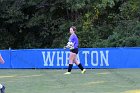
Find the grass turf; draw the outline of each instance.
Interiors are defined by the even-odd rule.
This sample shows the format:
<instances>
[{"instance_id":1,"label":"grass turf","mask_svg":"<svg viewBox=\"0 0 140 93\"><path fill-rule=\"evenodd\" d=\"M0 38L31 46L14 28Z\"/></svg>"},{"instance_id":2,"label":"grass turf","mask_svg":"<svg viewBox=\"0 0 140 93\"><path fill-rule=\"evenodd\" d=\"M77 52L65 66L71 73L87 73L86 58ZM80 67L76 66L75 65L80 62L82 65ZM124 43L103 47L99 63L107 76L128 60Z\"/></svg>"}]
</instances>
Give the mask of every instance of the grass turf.
<instances>
[{"instance_id":1,"label":"grass turf","mask_svg":"<svg viewBox=\"0 0 140 93\"><path fill-rule=\"evenodd\" d=\"M78 69L73 69L71 75L64 75L63 73L67 71L66 69L0 69L0 83L4 84L6 87L6 93L140 93L140 69L88 69L86 73L85 74L81 74L81 71Z\"/></svg>"}]
</instances>

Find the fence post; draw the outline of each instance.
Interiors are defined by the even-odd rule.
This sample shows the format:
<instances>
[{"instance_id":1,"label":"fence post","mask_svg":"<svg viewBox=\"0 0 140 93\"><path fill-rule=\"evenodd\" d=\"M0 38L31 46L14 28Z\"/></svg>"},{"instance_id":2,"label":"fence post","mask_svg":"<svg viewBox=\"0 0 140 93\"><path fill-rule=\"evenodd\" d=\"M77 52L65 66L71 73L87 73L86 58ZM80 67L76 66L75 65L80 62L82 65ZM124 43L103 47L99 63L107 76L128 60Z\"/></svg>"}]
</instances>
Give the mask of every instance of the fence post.
<instances>
[{"instance_id":1,"label":"fence post","mask_svg":"<svg viewBox=\"0 0 140 93\"><path fill-rule=\"evenodd\" d=\"M9 50L10 60L10 68L13 68L12 61L11 60L12 52L10 47L9 46Z\"/></svg>"}]
</instances>

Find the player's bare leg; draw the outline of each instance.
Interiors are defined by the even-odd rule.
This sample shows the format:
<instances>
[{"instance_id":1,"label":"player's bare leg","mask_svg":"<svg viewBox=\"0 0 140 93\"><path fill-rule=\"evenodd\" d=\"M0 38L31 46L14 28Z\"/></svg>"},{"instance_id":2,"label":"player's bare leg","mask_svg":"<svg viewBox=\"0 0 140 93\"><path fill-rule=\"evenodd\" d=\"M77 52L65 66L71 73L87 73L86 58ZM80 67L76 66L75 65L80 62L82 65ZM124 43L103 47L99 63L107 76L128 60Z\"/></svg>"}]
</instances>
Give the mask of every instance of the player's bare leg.
<instances>
[{"instance_id":1,"label":"player's bare leg","mask_svg":"<svg viewBox=\"0 0 140 93\"><path fill-rule=\"evenodd\" d=\"M81 72L83 75L86 71L87 70L83 68L82 64L78 61L76 57L75 57L74 62L81 70Z\"/></svg>"},{"instance_id":2,"label":"player's bare leg","mask_svg":"<svg viewBox=\"0 0 140 93\"><path fill-rule=\"evenodd\" d=\"M73 66L73 62L76 55L75 53L70 52L69 63L68 70L69 71L63 74L71 74L71 71Z\"/></svg>"}]
</instances>

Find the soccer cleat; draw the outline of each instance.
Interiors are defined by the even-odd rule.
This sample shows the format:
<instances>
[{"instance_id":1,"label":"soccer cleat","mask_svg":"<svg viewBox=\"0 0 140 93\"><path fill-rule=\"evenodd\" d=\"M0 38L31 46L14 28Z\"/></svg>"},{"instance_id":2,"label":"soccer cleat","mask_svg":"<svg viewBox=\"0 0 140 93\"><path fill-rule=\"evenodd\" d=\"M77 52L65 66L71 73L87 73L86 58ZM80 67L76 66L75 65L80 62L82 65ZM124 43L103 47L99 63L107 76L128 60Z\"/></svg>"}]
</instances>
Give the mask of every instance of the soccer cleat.
<instances>
[{"instance_id":1,"label":"soccer cleat","mask_svg":"<svg viewBox=\"0 0 140 93\"><path fill-rule=\"evenodd\" d=\"M67 73L63 73L66 75L71 74L71 72L65 72Z\"/></svg>"},{"instance_id":2,"label":"soccer cleat","mask_svg":"<svg viewBox=\"0 0 140 93\"><path fill-rule=\"evenodd\" d=\"M86 71L86 69L83 69L81 72L83 75Z\"/></svg>"}]
</instances>

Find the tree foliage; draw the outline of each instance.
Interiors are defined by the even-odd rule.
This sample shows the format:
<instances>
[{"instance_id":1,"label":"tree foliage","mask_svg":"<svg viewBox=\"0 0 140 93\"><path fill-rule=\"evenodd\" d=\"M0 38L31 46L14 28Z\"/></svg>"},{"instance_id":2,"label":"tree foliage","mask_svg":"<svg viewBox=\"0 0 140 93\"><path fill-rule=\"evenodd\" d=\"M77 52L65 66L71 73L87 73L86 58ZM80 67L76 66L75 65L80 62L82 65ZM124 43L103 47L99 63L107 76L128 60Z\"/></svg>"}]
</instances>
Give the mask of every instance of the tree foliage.
<instances>
[{"instance_id":1,"label":"tree foliage","mask_svg":"<svg viewBox=\"0 0 140 93\"><path fill-rule=\"evenodd\" d=\"M80 44L79 47L136 47L140 46L140 37L139 39L140 33L140 0L0 0L0 43L1 41L0 47L1 49L14 48L12 49L27 48L60 48L64 46L68 40L69 34L69 27L73 25L77 26L77 36L78 34Z\"/></svg>"}]
</instances>

